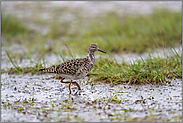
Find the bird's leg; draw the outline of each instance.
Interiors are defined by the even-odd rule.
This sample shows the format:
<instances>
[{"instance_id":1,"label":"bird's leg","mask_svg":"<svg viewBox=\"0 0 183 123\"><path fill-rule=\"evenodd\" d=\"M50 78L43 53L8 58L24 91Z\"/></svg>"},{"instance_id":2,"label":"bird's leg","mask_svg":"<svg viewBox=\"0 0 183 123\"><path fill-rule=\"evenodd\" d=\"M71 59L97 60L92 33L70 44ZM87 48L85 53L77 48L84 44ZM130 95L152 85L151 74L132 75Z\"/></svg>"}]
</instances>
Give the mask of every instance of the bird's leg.
<instances>
[{"instance_id":1,"label":"bird's leg","mask_svg":"<svg viewBox=\"0 0 183 123\"><path fill-rule=\"evenodd\" d=\"M76 84L76 85L78 88L79 93L81 91L81 87L80 86L76 81L74 82L71 81L73 80L64 82L62 81L66 78L62 78L60 82L63 83L69 83L69 87L68 85L69 89L71 95L71 85L72 83Z\"/></svg>"},{"instance_id":2,"label":"bird's leg","mask_svg":"<svg viewBox=\"0 0 183 123\"><path fill-rule=\"evenodd\" d=\"M81 89L80 85L76 82L75 81L77 88L78 86L78 90L82 90Z\"/></svg>"},{"instance_id":3,"label":"bird's leg","mask_svg":"<svg viewBox=\"0 0 183 123\"><path fill-rule=\"evenodd\" d=\"M69 85L69 90L71 95L71 89L70 89L72 81L72 79Z\"/></svg>"},{"instance_id":4,"label":"bird's leg","mask_svg":"<svg viewBox=\"0 0 183 123\"><path fill-rule=\"evenodd\" d=\"M64 83L71 83L68 81L64 82L62 81L66 78L61 78L63 79L59 82Z\"/></svg>"},{"instance_id":5,"label":"bird's leg","mask_svg":"<svg viewBox=\"0 0 183 123\"><path fill-rule=\"evenodd\" d=\"M81 88L79 84L76 82L78 88L79 94L80 95Z\"/></svg>"},{"instance_id":6,"label":"bird's leg","mask_svg":"<svg viewBox=\"0 0 183 123\"><path fill-rule=\"evenodd\" d=\"M64 82L62 81L66 78L62 78L60 82L63 83L71 83L69 85L69 90L71 95L71 89L70 88L72 81L71 79L71 82L68 81Z\"/></svg>"},{"instance_id":7,"label":"bird's leg","mask_svg":"<svg viewBox=\"0 0 183 123\"><path fill-rule=\"evenodd\" d=\"M79 95L80 94L81 88L79 84L75 81L76 82L71 82L77 85L76 86L78 87L78 90L75 94L79 91Z\"/></svg>"},{"instance_id":8,"label":"bird's leg","mask_svg":"<svg viewBox=\"0 0 183 123\"><path fill-rule=\"evenodd\" d=\"M60 82L63 83L65 83L62 81L66 78L62 78Z\"/></svg>"}]
</instances>

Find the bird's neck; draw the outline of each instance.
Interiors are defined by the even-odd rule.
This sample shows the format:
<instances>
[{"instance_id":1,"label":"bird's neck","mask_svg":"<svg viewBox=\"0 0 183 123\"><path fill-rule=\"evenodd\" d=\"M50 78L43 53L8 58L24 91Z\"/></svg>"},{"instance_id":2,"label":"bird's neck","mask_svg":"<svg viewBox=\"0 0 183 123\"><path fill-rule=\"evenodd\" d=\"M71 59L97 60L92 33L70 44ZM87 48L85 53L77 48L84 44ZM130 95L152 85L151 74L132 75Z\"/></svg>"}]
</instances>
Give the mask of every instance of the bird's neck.
<instances>
[{"instance_id":1,"label":"bird's neck","mask_svg":"<svg viewBox=\"0 0 183 123\"><path fill-rule=\"evenodd\" d=\"M87 57L93 64L95 63L95 59L94 52L88 52Z\"/></svg>"}]
</instances>

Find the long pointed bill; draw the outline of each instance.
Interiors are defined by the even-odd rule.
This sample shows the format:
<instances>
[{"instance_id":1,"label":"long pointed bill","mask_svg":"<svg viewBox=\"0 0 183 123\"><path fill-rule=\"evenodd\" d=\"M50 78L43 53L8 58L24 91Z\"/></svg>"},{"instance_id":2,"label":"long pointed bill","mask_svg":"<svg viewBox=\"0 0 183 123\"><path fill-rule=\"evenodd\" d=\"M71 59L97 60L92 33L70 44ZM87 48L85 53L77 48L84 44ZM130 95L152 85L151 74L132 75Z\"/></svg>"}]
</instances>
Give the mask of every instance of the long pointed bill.
<instances>
[{"instance_id":1,"label":"long pointed bill","mask_svg":"<svg viewBox=\"0 0 183 123\"><path fill-rule=\"evenodd\" d=\"M105 51L98 49L98 51L105 53L107 53Z\"/></svg>"}]
</instances>

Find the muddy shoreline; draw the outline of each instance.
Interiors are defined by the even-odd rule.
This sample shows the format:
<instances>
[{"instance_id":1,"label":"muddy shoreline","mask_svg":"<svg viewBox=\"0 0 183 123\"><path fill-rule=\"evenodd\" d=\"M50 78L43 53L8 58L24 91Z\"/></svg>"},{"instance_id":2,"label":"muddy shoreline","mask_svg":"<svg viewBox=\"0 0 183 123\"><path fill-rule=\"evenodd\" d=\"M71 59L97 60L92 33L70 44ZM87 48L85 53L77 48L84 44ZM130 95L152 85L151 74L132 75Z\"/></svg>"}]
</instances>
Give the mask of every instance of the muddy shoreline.
<instances>
[{"instance_id":1,"label":"muddy shoreline","mask_svg":"<svg viewBox=\"0 0 183 123\"><path fill-rule=\"evenodd\" d=\"M120 85L112 87L110 84L104 84L102 83L91 86L87 81L87 76L85 80L79 81L82 89L81 91L81 95L75 95L73 94L69 95L68 84L62 84L56 79L46 79L53 75L15 75L1 74L1 82L2 86L1 91L1 100L2 102L1 107L2 116L1 114L2 122L15 121L13 122L20 121L28 122L31 121L74 121L92 121L96 122L107 121L129 121L137 118L140 120L156 119L155 121L171 121L173 117L182 115L182 81L178 79L174 80L171 84L167 85ZM11 108L8 108L7 99L6 101L5 96L9 101L9 106L11 103ZM34 94L34 99L33 103L31 100L33 97L32 91ZM17 104L15 102L19 100ZM32 92L29 90L30 88Z\"/></svg>"}]
</instances>

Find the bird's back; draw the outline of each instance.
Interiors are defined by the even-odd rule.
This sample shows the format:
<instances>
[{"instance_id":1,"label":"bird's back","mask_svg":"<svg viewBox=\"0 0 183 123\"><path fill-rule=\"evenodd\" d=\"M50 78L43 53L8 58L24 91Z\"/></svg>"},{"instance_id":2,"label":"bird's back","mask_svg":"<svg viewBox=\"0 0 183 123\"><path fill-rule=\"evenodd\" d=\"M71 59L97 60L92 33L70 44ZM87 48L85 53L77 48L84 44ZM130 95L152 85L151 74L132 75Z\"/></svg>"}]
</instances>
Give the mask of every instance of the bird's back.
<instances>
[{"instance_id":1,"label":"bird's back","mask_svg":"<svg viewBox=\"0 0 183 123\"><path fill-rule=\"evenodd\" d=\"M47 68L41 69L38 71L42 71L52 73L60 74L61 76L62 77L67 78L71 78L71 77L76 79L77 77L77 79L85 77L88 72L92 69L93 65L89 59L87 58L80 58L76 59L72 59L62 63L58 65ZM70 77L68 77L69 75Z\"/></svg>"}]
</instances>

